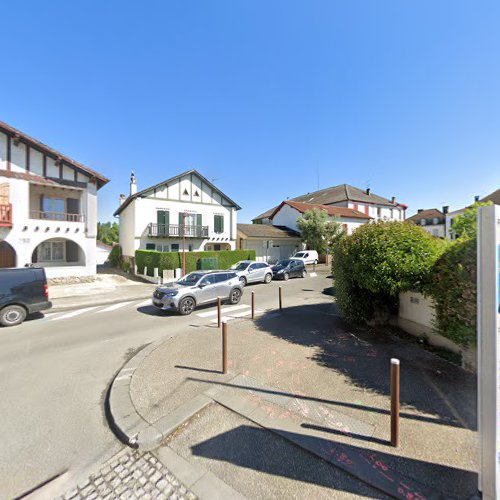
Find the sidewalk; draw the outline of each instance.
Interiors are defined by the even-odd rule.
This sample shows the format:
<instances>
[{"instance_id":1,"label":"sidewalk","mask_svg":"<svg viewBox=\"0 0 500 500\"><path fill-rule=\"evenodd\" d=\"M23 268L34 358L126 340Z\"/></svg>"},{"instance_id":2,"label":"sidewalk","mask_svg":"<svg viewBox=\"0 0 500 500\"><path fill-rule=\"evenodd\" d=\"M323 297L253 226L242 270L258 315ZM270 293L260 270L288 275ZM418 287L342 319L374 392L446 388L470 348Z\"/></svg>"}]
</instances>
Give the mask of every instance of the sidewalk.
<instances>
[{"instance_id":1,"label":"sidewalk","mask_svg":"<svg viewBox=\"0 0 500 500\"><path fill-rule=\"evenodd\" d=\"M53 305L51 312L55 312L77 308L116 303L129 300L134 300L145 299L151 297L156 285L145 282L137 278L131 278L116 274L111 273L109 274L98 274L95 282L66 285L53 285L49 286L49 297Z\"/></svg>"},{"instance_id":2,"label":"sidewalk","mask_svg":"<svg viewBox=\"0 0 500 500\"><path fill-rule=\"evenodd\" d=\"M110 395L110 410L115 429L124 440L144 451L154 450L158 457L174 456L217 477L237 492L250 498L345 498L362 495L378 498L397 497L420 498L471 497L477 490L477 446L475 404L475 380L472 375L417 347L391 335L349 328L341 322L330 299L325 295L325 301L266 313L255 321L244 320L229 322L229 374L221 374L221 333L213 326L193 328L160 344L144 349L123 368L114 381ZM392 448L389 443L389 361L392 356L401 359L401 421L400 448Z\"/></svg>"}]
</instances>

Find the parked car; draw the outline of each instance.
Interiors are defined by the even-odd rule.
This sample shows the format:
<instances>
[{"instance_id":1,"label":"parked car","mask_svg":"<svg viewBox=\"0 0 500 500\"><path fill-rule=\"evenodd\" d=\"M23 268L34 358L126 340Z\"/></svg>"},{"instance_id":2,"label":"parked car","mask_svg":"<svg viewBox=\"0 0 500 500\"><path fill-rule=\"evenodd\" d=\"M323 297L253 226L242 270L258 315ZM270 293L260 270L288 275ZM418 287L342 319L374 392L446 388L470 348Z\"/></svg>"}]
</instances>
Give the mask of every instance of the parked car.
<instances>
[{"instance_id":1,"label":"parked car","mask_svg":"<svg viewBox=\"0 0 500 500\"><path fill-rule=\"evenodd\" d=\"M243 286L244 286L248 283L255 283L257 282L270 283L272 279L273 274L271 266L269 264L265 263L248 260L244 261L241 261L233 265L230 270L235 272L238 276Z\"/></svg>"},{"instance_id":2,"label":"parked car","mask_svg":"<svg viewBox=\"0 0 500 500\"><path fill-rule=\"evenodd\" d=\"M299 277L306 278L307 272L304 262L302 260L294 259L285 260L279 261L276 265L272 267L273 274L273 278L278 279L287 280L292 277Z\"/></svg>"},{"instance_id":3,"label":"parked car","mask_svg":"<svg viewBox=\"0 0 500 500\"><path fill-rule=\"evenodd\" d=\"M231 304L237 304L240 300L243 293L243 288L236 273L227 271L196 271L187 275L170 285L158 287L153 294L152 301L154 306L164 311L176 311L183 315L189 315L199 305L216 302L218 298L227 301Z\"/></svg>"},{"instance_id":4,"label":"parked car","mask_svg":"<svg viewBox=\"0 0 500 500\"><path fill-rule=\"evenodd\" d=\"M293 254L292 259L297 259L301 260L306 264L317 264L318 262L318 255L317 251L313 250L304 250L306 251L297 252L294 256Z\"/></svg>"},{"instance_id":5,"label":"parked car","mask_svg":"<svg viewBox=\"0 0 500 500\"><path fill-rule=\"evenodd\" d=\"M52 305L48 298L48 286L44 268L6 268L0 270L0 325L5 326L14 326L22 323L28 315L45 310L50 309Z\"/></svg>"}]
</instances>

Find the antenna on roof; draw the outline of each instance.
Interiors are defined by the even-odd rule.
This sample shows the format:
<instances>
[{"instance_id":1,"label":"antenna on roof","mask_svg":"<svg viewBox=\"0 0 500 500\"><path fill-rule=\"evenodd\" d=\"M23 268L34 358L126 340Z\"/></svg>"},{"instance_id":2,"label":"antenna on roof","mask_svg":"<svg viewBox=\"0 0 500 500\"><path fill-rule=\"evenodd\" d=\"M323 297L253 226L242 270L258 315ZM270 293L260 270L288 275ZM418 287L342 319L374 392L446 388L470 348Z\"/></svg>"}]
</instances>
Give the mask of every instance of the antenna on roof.
<instances>
[{"instance_id":1,"label":"antenna on roof","mask_svg":"<svg viewBox=\"0 0 500 500\"><path fill-rule=\"evenodd\" d=\"M212 178L210 179L211 183L215 183L215 181L219 180L219 178Z\"/></svg>"},{"instance_id":2,"label":"antenna on roof","mask_svg":"<svg viewBox=\"0 0 500 500\"><path fill-rule=\"evenodd\" d=\"M371 188L370 182L371 184L371 179L367 179L365 183L366 183L366 187L367 189Z\"/></svg>"}]
</instances>

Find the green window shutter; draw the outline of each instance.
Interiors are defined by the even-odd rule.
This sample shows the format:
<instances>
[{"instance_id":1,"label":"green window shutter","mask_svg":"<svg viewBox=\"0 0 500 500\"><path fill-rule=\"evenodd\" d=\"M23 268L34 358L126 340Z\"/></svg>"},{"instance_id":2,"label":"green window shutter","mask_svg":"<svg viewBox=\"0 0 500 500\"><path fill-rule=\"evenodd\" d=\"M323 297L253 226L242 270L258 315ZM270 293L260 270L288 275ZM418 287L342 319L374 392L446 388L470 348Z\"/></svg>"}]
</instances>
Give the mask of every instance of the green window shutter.
<instances>
[{"instance_id":1,"label":"green window shutter","mask_svg":"<svg viewBox=\"0 0 500 500\"><path fill-rule=\"evenodd\" d=\"M179 212L178 221L179 219L178 225L179 223L179 236L183 236L184 232L183 226L184 220L184 218L183 213Z\"/></svg>"},{"instance_id":2,"label":"green window shutter","mask_svg":"<svg viewBox=\"0 0 500 500\"><path fill-rule=\"evenodd\" d=\"M215 233L219 233L219 217L216 215L214 215L214 231Z\"/></svg>"},{"instance_id":3,"label":"green window shutter","mask_svg":"<svg viewBox=\"0 0 500 500\"><path fill-rule=\"evenodd\" d=\"M169 212L167 211L158 210L157 213L158 235L164 235L168 234L169 214Z\"/></svg>"},{"instance_id":4,"label":"green window shutter","mask_svg":"<svg viewBox=\"0 0 500 500\"><path fill-rule=\"evenodd\" d=\"M196 217L196 235L197 237L201 237L202 235L202 216L201 214L197 214Z\"/></svg>"},{"instance_id":5,"label":"green window shutter","mask_svg":"<svg viewBox=\"0 0 500 500\"><path fill-rule=\"evenodd\" d=\"M223 216L219 215L215 215L214 218L214 229L215 233L222 233L224 230L224 220Z\"/></svg>"},{"instance_id":6,"label":"green window shutter","mask_svg":"<svg viewBox=\"0 0 500 500\"><path fill-rule=\"evenodd\" d=\"M223 216L219 216L220 220L220 233L223 233L224 231L224 218Z\"/></svg>"}]
</instances>

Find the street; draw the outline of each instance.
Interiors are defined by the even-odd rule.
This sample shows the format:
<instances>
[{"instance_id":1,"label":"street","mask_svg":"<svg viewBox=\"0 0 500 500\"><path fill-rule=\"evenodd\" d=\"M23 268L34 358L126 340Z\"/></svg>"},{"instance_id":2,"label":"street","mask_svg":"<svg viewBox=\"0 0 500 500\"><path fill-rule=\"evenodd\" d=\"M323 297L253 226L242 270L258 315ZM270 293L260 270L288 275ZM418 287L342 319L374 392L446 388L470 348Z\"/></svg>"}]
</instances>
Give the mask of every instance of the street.
<instances>
[{"instance_id":1,"label":"street","mask_svg":"<svg viewBox=\"0 0 500 500\"><path fill-rule=\"evenodd\" d=\"M42 318L30 320L17 327L0 329L0 389L2 396L0 411L2 416L0 470L2 476L1 499L16 497L57 475L65 471L76 473L92 464L109 458L123 447L109 428L104 411L105 396L109 384L120 367L140 348L163 337L178 335L190 328L215 324L216 306L205 307L186 317L158 312L150 304L149 300L130 300L111 305L90 307L57 313L49 313ZM300 304L332 285L324 271L316 278L294 279L285 283L277 282L247 286L239 306L223 307L223 315L228 318L250 318L251 290L256 293L256 310L270 310L278 307L278 287L282 285L284 306Z\"/></svg>"}]
</instances>

